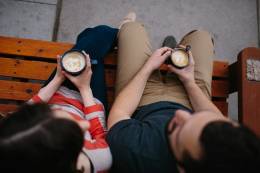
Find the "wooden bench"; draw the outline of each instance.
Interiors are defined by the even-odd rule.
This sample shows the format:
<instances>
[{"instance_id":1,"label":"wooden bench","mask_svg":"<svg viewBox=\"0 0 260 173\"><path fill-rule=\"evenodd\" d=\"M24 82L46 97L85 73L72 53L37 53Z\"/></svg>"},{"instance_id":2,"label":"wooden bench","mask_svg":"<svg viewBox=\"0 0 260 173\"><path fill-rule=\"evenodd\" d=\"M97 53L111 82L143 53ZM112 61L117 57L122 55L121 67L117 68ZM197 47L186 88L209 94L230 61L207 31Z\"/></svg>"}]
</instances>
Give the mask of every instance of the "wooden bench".
<instances>
[{"instance_id":1,"label":"wooden bench","mask_svg":"<svg viewBox=\"0 0 260 173\"><path fill-rule=\"evenodd\" d=\"M44 41L27 39L7 37L0 36L0 112L5 113L15 110L20 104L29 99L35 94L36 94L41 87L42 83L47 79L56 66L56 55L61 55L74 45L70 43L65 43ZM228 105L227 100L229 92L229 83L228 79L229 75L228 68L228 62L215 61L213 70L212 91L212 102L221 110L224 115L228 115ZM114 99L114 90L116 66L116 51L112 51L105 59L105 73L108 90L108 100L110 107Z\"/></svg>"}]
</instances>

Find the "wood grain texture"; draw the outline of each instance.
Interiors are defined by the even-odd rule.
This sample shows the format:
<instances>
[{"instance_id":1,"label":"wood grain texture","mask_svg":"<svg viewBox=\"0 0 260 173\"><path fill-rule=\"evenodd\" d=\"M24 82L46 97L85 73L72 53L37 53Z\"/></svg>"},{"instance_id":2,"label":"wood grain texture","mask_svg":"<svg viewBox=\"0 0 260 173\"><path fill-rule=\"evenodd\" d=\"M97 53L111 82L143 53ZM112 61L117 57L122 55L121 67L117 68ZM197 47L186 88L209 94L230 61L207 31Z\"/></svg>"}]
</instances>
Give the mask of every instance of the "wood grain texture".
<instances>
[{"instance_id":1,"label":"wood grain texture","mask_svg":"<svg viewBox=\"0 0 260 173\"><path fill-rule=\"evenodd\" d=\"M239 121L250 128L251 129L259 136L260 136L260 108L259 104L260 94L260 82L247 80L246 76L247 70L247 65L246 63L247 59L251 59L260 60L260 49L258 48L254 48L250 47L252 48L246 48L240 52L239 56L238 57L238 62L237 66L238 72L237 76L238 78L238 113Z\"/></svg>"},{"instance_id":2,"label":"wood grain texture","mask_svg":"<svg viewBox=\"0 0 260 173\"><path fill-rule=\"evenodd\" d=\"M55 63L51 63L35 61L27 60L22 60L10 58L6 58L0 57L0 75L4 76L8 76L15 77L31 79L42 80L46 80L54 69L55 69L56 65Z\"/></svg>"},{"instance_id":3,"label":"wood grain texture","mask_svg":"<svg viewBox=\"0 0 260 173\"><path fill-rule=\"evenodd\" d=\"M73 44L69 43L62 43L46 41L27 39L10 37L6 37L0 36L0 52L3 54L13 55L26 56L38 57L50 59L56 59L56 55L61 55L66 51L72 48Z\"/></svg>"},{"instance_id":4,"label":"wood grain texture","mask_svg":"<svg viewBox=\"0 0 260 173\"><path fill-rule=\"evenodd\" d=\"M222 113L223 115L227 117L228 115L228 103L225 101L213 101L213 102L216 106Z\"/></svg>"},{"instance_id":5,"label":"wood grain texture","mask_svg":"<svg viewBox=\"0 0 260 173\"><path fill-rule=\"evenodd\" d=\"M41 84L24 82L8 81L0 80L0 97L1 99L20 100L26 101L30 99L31 97L37 93L41 86Z\"/></svg>"},{"instance_id":6,"label":"wood grain texture","mask_svg":"<svg viewBox=\"0 0 260 173\"><path fill-rule=\"evenodd\" d=\"M0 104L0 113L6 114L7 113L15 111L18 107L18 105L12 104Z\"/></svg>"}]
</instances>

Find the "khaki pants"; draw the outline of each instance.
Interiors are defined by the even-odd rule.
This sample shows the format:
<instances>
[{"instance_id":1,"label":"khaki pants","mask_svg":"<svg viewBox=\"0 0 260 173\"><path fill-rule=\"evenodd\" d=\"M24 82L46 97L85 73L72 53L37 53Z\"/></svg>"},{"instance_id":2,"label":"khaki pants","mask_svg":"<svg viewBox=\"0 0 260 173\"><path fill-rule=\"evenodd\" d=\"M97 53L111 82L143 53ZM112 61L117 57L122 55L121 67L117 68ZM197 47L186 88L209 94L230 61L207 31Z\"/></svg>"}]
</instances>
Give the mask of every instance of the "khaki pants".
<instances>
[{"instance_id":1,"label":"khaki pants","mask_svg":"<svg viewBox=\"0 0 260 173\"><path fill-rule=\"evenodd\" d=\"M151 54L152 54L151 47L148 36L143 25L137 22L130 22L123 25L118 34L118 64L116 86L116 95L134 76L144 64ZM191 45L192 49L191 48L195 63L195 78L196 82L206 96L210 99L211 95L211 89L212 71L214 50L213 41L209 33L205 31L199 31L195 30L184 36L180 44L185 45ZM141 106L160 101L169 101L179 103L189 108L192 108L186 92L181 82L180 82L175 74L167 73L163 83L159 69L152 74L148 80L142 97L139 106Z\"/></svg>"}]
</instances>

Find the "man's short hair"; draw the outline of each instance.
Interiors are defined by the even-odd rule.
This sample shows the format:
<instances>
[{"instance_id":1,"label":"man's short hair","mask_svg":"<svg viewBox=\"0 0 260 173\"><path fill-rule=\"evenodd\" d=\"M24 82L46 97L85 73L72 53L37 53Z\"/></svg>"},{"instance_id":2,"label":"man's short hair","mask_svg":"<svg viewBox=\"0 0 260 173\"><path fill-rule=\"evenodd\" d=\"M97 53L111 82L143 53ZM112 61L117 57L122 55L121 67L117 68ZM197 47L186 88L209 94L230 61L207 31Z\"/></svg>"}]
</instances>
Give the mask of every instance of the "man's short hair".
<instances>
[{"instance_id":1,"label":"man's short hair","mask_svg":"<svg viewBox=\"0 0 260 173\"><path fill-rule=\"evenodd\" d=\"M205 126L199 139L202 147L203 152L201 160L194 160L187 151L185 152L182 161L179 163L181 167L183 167L186 173L229 173L233 172L238 173L247 173L260 172L260 141L258 137L249 129L242 125L236 126L229 122L218 121L216 122L212 122Z\"/></svg>"}]
</instances>

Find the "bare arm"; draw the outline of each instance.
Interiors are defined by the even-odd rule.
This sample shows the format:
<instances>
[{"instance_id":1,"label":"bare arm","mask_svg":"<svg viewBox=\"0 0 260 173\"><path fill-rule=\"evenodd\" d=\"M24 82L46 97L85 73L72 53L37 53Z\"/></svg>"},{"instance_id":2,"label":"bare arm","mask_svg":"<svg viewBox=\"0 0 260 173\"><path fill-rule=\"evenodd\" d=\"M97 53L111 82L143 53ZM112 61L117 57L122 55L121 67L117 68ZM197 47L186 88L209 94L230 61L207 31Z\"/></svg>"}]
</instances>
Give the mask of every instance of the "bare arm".
<instances>
[{"instance_id":1,"label":"bare arm","mask_svg":"<svg viewBox=\"0 0 260 173\"><path fill-rule=\"evenodd\" d=\"M204 111L210 111L220 114L218 115L222 115L222 114L216 106L209 100L198 86L195 81L194 74L194 60L191 51L189 51L190 62L189 66L183 69L178 69L170 65L168 66L169 70L177 74L179 78L182 82L185 88L189 98L192 106L195 112Z\"/></svg>"},{"instance_id":2,"label":"bare arm","mask_svg":"<svg viewBox=\"0 0 260 173\"><path fill-rule=\"evenodd\" d=\"M61 84L62 84L63 80L62 80L58 78L54 77L50 82L49 84L42 88L40 90L38 93L38 95L41 99L42 101L47 103L51 98L56 91L57 91Z\"/></svg>"},{"instance_id":3,"label":"bare arm","mask_svg":"<svg viewBox=\"0 0 260 173\"><path fill-rule=\"evenodd\" d=\"M57 91L60 86L65 79L65 77L62 73L61 71L60 60L60 56L57 56L57 70L54 78L44 87L39 90L38 95L41 99L44 102L48 102L56 91Z\"/></svg>"},{"instance_id":4,"label":"bare arm","mask_svg":"<svg viewBox=\"0 0 260 173\"><path fill-rule=\"evenodd\" d=\"M170 50L172 49L168 48L164 47L155 51L155 52L148 60L145 64L134 77L118 95L110 111L108 121L108 127L109 129L115 124L120 121L125 119L129 119L136 109L137 108L141 98L147 81L149 77L154 70L159 68L160 66L170 54Z\"/></svg>"}]
</instances>

